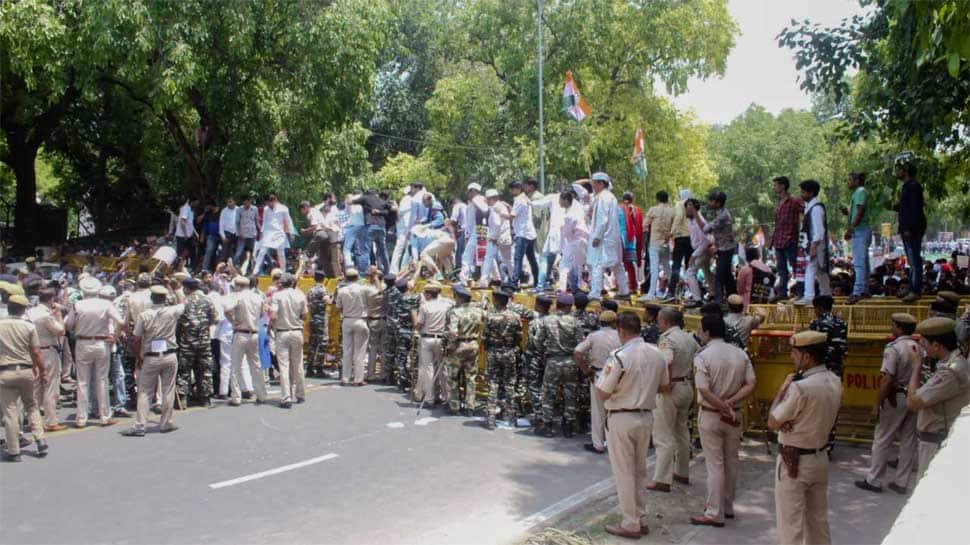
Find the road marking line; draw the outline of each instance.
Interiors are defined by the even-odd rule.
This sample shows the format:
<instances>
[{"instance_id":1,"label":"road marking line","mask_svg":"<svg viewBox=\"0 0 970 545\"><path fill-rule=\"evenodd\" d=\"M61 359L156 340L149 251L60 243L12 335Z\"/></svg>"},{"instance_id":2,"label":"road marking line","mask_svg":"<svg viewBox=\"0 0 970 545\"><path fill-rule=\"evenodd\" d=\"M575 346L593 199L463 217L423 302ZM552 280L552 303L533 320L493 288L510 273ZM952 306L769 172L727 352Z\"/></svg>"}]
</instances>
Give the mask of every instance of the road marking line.
<instances>
[{"instance_id":1,"label":"road marking line","mask_svg":"<svg viewBox=\"0 0 970 545\"><path fill-rule=\"evenodd\" d=\"M615 486L613 476L596 483L577 493L567 497L520 521L519 526L527 531L572 509L592 498L600 495L612 490Z\"/></svg>"},{"instance_id":2,"label":"road marking line","mask_svg":"<svg viewBox=\"0 0 970 545\"><path fill-rule=\"evenodd\" d=\"M264 471L225 481L215 483L208 485L212 489L218 489L254 480L273 475L315 464L339 457L336 453L329 453L329 454L295 463Z\"/></svg>"},{"instance_id":3,"label":"road marking line","mask_svg":"<svg viewBox=\"0 0 970 545\"><path fill-rule=\"evenodd\" d=\"M425 426L430 423L437 421L438 419L434 417L425 417L418 419L414 422L415 425L420 426Z\"/></svg>"},{"instance_id":4,"label":"road marking line","mask_svg":"<svg viewBox=\"0 0 970 545\"><path fill-rule=\"evenodd\" d=\"M401 428L405 427L404 423L398 422L390 422L385 425L389 428Z\"/></svg>"}]
</instances>

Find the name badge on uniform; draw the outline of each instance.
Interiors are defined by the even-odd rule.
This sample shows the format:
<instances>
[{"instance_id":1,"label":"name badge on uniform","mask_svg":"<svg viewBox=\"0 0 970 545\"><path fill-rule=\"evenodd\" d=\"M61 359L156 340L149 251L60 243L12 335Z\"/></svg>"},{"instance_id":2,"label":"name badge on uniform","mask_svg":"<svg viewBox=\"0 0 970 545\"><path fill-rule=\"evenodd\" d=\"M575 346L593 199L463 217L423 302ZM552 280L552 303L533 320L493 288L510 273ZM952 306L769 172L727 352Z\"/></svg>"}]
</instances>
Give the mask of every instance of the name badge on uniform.
<instances>
[{"instance_id":1,"label":"name badge on uniform","mask_svg":"<svg viewBox=\"0 0 970 545\"><path fill-rule=\"evenodd\" d=\"M166 339L156 339L151 341L149 351L152 352L161 353L166 351L168 347Z\"/></svg>"}]
</instances>

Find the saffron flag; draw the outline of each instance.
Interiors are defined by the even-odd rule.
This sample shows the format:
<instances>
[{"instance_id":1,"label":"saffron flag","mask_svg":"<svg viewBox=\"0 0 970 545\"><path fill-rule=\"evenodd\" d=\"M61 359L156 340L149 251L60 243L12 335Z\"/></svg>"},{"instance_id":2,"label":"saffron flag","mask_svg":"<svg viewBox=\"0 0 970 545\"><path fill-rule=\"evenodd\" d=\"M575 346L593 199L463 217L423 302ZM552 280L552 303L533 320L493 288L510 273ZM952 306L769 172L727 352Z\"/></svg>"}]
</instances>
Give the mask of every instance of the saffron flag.
<instances>
[{"instance_id":1,"label":"saffron flag","mask_svg":"<svg viewBox=\"0 0 970 545\"><path fill-rule=\"evenodd\" d=\"M565 83L562 98L562 106L561 111L573 117L576 121L580 122L591 113L591 109L579 92L578 87L575 82L571 71L567 71L565 78Z\"/></svg>"},{"instance_id":2,"label":"saffron flag","mask_svg":"<svg viewBox=\"0 0 970 545\"><path fill-rule=\"evenodd\" d=\"M642 128L638 127L636 130L635 134L633 150L630 160L635 175L638 179L643 180L645 179L648 171L647 163L645 158L643 136Z\"/></svg>"}]
</instances>

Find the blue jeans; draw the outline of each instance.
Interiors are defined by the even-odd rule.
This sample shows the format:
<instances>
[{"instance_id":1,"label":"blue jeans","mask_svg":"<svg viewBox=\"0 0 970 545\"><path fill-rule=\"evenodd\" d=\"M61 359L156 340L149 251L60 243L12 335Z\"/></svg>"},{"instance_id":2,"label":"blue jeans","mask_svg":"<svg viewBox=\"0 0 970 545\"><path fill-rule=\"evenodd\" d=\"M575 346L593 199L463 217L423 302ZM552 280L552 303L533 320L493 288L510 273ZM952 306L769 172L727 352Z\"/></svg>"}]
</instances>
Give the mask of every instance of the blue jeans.
<instances>
[{"instance_id":1,"label":"blue jeans","mask_svg":"<svg viewBox=\"0 0 970 545\"><path fill-rule=\"evenodd\" d=\"M205 255L202 267L203 270L211 271L214 260L221 240L218 235L208 235L205 240Z\"/></svg>"},{"instance_id":2,"label":"blue jeans","mask_svg":"<svg viewBox=\"0 0 970 545\"><path fill-rule=\"evenodd\" d=\"M535 253L535 239L527 239L523 237L516 237L514 243L513 271L512 282L513 287L517 288L521 279L523 257L528 258L534 283L536 282L538 275L539 268Z\"/></svg>"},{"instance_id":3,"label":"blue jeans","mask_svg":"<svg viewBox=\"0 0 970 545\"><path fill-rule=\"evenodd\" d=\"M115 351L111 356L109 372L109 385L114 390L115 400L114 408L124 408L128 401L127 396L125 378L125 372L123 367L121 354Z\"/></svg>"},{"instance_id":4,"label":"blue jeans","mask_svg":"<svg viewBox=\"0 0 970 545\"><path fill-rule=\"evenodd\" d=\"M543 258L540 264L540 269L538 275L538 280L536 283L536 287L546 289L550 288L552 283L552 273L557 255L556 253L546 252L542 256Z\"/></svg>"},{"instance_id":5,"label":"blue jeans","mask_svg":"<svg viewBox=\"0 0 970 545\"><path fill-rule=\"evenodd\" d=\"M376 256L382 272L389 273L389 260L386 245L386 229L378 225L369 225L367 228L367 241L366 246L361 253L365 257L369 267L370 255L370 249L376 245Z\"/></svg>"},{"instance_id":6,"label":"blue jeans","mask_svg":"<svg viewBox=\"0 0 970 545\"><path fill-rule=\"evenodd\" d=\"M344 268L357 268L361 275L366 274L366 267L361 267L361 263L360 255L363 248L366 244L366 226L360 225L349 225L344 228L343 252ZM369 251L368 253L368 266L369 264Z\"/></svg>"},{"instance_id":7,"label":"blue jeans","mask_svg":"<svg viewBox=\"0 0 970 545\"><path fill-rule=\"evenodd\" d=\"M252 258L256 258L253 254L255 246L256 238L237 238L236 247L233 259L233 263L237 268L241 267L244 255L246 251L250 252Z\"/></svg>"},{"instance_id":8,"label":"blue jeans","mask_svg":"<svg viewBox=\"0 0 970 545\"><path fill-rule=\"evenodd\" d=\"M923 233L914 234L914 240L903 239L903 243L907 261L910 267L909 280L910 292L918 295L921 294L922 288L923 263L921 253L921 245Z\"/></svg>"},{"instance_id":9,"label":"blue jeans","mask_svg":"<svg viewBox=\"0 0 970 545\"><path fill-rule=\"evenodd\" d=\"M871 238L871 228L867 226L859 226L853 232L851 241L852 249L852 259L855 278L852 294L854 296L860 296L868 293L868 276L870 271L869 254L869 246Z\"/></svg>"},{"instance_id":10,"label":"blue jeans","mask_svg":"<svg viewBox=\"0 0 970 545\"><path fill-rule=\"evenodd\" d=\"M792 244L784 248L775 248L775 253L779 279L778 296L783 297L787 297L791 273L795 270L797 258L797 244Z\"/></svg>"}]
</instances>

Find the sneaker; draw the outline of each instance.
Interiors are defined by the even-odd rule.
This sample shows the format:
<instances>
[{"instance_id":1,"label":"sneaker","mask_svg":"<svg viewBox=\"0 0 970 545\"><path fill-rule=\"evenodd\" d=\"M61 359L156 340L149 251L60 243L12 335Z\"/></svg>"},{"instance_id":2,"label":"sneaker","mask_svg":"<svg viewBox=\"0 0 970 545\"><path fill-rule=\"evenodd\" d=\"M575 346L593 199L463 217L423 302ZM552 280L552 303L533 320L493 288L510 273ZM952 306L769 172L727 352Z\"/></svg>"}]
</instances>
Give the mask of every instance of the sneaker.
<instances>
[{"instance_id":1,"label":"sneaker","mask_svg":"<svg viewBox=\"0 0 970 545\"><path fill-rule=\"evenodd\" d=\"M859 480L854 483L856 487L870 492L880 493L884 492L883 491L882 487L876 486L869 483L865 480Z\"/></svg>"},{"instance_id":2,"label":"sneaker","mask_svg":"<svg viewBox=\"0 0 970 545\"><path fill-rule=\"evenodd\" d=\"M37 449L37 453L39 457L44 457L48 454L49 446L46 439L37 439L36 441Z\"/></svg>"},{"instance_id":3,"label":"sneaker","mask_svg":"<svg viewBox=\"0 0 970 545\"><path fill-rule=\"evenodd\" d=\"M164 434L165 433L170 433L175 431L179 429L177 425L171 424L167 426L159 429L159 432Z\"/></svg>"},{"instance_id":4,"label":"sneaker","mask_svg":"<svg viewBox=\"0 0 970 545\"><path fill-rule=\"evenodd\" d=\"M889 489L901 495L905 495L907 492L907 488L898 485L894 483L890 483L888 486Z\"/></svg>"},{"instance_id":5,"label":"sneaker","mask_svg":"<svg viewBox=\"0 0 970 545\"><path fill-rule=\"evenodd\" d=\"M137 428L131 428L122 431L121 434L122 436L131 437L145 437L145 430Z\"/></svg>"},{"instance_id":6,"label":"sneaker","mask_svg":"<svg viewBox=\"0 0 970 545\"><path fill-rule=\"evenodd\" d=\"M45 432L54 432L61 431L67 429L67 426L59 423L52 425L45 425L44 428Z\"/></svg>"},{"instance_id":7,"label":"sneaker","mask_svg":"<svg viewBox=\"0 0 970 545\"><path fill-rule=\"evenodd\" d=\"M7 462L21 462L22 458L20 454L11 454L5 451L0 454L0 460Z\"/></svg>"}]
</instances>

